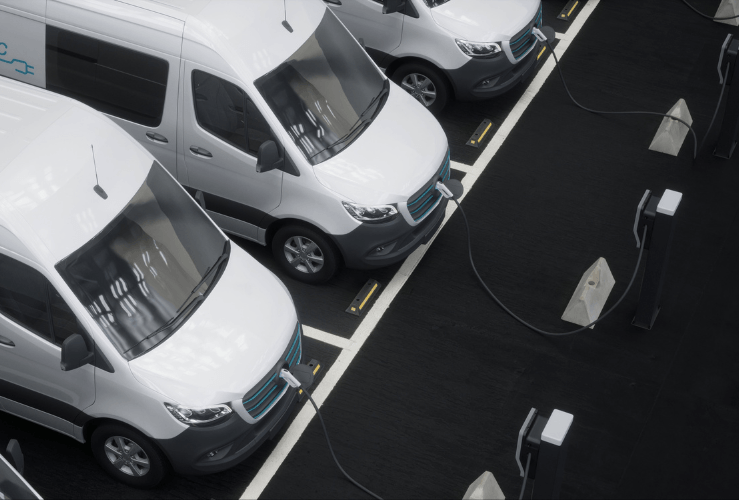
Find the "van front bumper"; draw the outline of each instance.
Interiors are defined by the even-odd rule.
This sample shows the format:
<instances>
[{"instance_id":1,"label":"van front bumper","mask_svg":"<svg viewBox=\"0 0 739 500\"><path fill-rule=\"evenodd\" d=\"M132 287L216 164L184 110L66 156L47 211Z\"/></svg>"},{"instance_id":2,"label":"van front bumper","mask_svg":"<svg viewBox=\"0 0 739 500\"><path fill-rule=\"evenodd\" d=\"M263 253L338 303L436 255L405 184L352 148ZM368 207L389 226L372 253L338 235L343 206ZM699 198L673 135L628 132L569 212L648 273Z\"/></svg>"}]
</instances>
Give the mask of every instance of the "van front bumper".
<instances>
[{"instance_id":1,"label":"van front bumper","mask_svg":"<svg viewBox=\"0 0 739 500\"><path fill-rule=\"evenodd\" d=\"M492 59L472 59L460 67L446 72L454 87L456 100L469 101L491 98L507 92L519 83L527 79L535 70L538 56L541 50L542 42L537 42L536 46L518 64L512 64L504 54Z\"/></svg>"},{"instance_id":2,"label":"van front bumper","mask_svg":"<svg viewBox=\"0 0 739 500\"><path fill-rule=\"evenodd\" d=\"M341 250L346 267L354 269L374 269L391 265L404 259L417 248L421 245L427 243L439 228L444 217L446 207L448 200L443 197L436 208L418 225L412 226L400 215L390 222L378 224L362 224L352 231L344 235L334 236L335 241Z\"/></svg>"},{"instance_id":3,"label":"van front bumper","mask_svg":"<svg viewBox=\"0 0 739 500\"><path fill-rule=\"evenodd\" d=\"M298 401L298 391L290 387L287 392L275 406L261 419L255 424L249 424L235 412L223 423L208 427L190 427L174 438L157 441L175 471L180 474L201 475L223 471L236 465L246 459L265 441L272 438L279 432ZM218 452L211 457L207 455L214 451Z\"/></svg>"}]
</instances>

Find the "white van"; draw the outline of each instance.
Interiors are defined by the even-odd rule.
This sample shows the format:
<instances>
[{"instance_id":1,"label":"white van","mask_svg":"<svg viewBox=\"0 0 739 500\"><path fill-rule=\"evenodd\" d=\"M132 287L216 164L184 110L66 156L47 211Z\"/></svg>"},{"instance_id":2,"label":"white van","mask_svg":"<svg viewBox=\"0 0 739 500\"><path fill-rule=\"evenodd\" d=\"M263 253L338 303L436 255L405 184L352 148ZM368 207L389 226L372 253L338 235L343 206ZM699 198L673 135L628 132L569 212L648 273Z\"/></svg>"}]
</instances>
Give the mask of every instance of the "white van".
<instances>
[{"instance_id":1,"label":"white van","mask_svg":"<svg viewBox=\"0 0 739 500\"><path fill-rule=\"evenodd\" d=\"M532 33L532 27L542 27L542 0L324 0L355 37L362 40L369 54L388 76L422 103L432 112L439 112L451 97L465 101L490 98L504 93L529 76L535 68L541 44Z\"/></svg>"},{"instance_id":2,"label":"white van","mask_svg":"<svg viewBox=\"0 0 739 500\"><path fill-rule=\"evenodd\" d=\"M0 77L0 314L0 409L91 444L93 454L106 472L133 486L150 487L159 483L170 467L183 474L213 473L235 465L279 430L299 397L278 375L282 368L303 372L301 330L290 295L281 281L241 249L232 244L166 170L147 151L106 117L74 100Z\"/></svg>"},{"instance_id":3,"label":"white van","mask_svg":"<svg viewBox=\"0 0 739 500\"><path fill-rule=\"evenodd\" d=\"M312 283L330 279L342 262L348 267L368 269L398 262L431 237L441 222L446 201L433 186L450 175L447 138L434 118L408 94L390 83L321 0L0 0L0 74L68 95L106 113L149 150L172 173L224 231L273 247L273 254L292 277Z\"/></svg>"}]
</instances>

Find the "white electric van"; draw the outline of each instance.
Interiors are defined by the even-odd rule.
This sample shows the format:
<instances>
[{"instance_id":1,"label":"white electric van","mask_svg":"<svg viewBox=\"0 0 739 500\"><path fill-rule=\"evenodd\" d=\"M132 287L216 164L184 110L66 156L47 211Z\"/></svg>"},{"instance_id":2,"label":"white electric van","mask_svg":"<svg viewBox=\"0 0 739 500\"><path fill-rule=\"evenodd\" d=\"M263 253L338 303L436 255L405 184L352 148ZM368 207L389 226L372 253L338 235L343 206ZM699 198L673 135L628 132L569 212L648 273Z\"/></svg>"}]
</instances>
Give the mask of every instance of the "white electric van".
<instances>
[{"instance_id":1,"label":"white electric van","mask_svg":"<svg viewBox=\"0 0 739 500\"><path fill-rule=\"evenodd\" d=\"M290 295L281 281L237 246L233 245L167 171L148 152L109 119L72 99L0 77L0 358L0 409L91 444L92 452L104 470L123 482L144 488L157 485L169 469L188 474L217 472L237 464L279 430L299 397L279 376L280 369L299 370L302 353L300 327Z\"/></svg>"},{"instance_id":2,"label":"white electric van","mask_svg":"<svg viewBox=\"0 0 739 500\"><path fill-rule=\"evenodd\" d=\"M542 26L542 0L324 0L355 37L362 40L369 54L389 77L433 112L439 112L451 97L464 101L490 98L508 91L534 71L541 45L532 33L532 28Z\"/></svg>"},{"instance_id":3,"label":"white electric van","mask_svg":"<svg viewBox=\"0 0 739 500\"><path fill-rule=\"evenodd\" d=\"M109 115L150 151L172 173L224 231L273 247L273 254L292 277L313 283L330 279L342 262L348 267L368 269L398 262L431 237L442 221L446 201L433 186L450 175L447 138L432 115L384 76L359 45L321 0L0 0L0 74L70 96Z\"/></svg>"}]
</instances>

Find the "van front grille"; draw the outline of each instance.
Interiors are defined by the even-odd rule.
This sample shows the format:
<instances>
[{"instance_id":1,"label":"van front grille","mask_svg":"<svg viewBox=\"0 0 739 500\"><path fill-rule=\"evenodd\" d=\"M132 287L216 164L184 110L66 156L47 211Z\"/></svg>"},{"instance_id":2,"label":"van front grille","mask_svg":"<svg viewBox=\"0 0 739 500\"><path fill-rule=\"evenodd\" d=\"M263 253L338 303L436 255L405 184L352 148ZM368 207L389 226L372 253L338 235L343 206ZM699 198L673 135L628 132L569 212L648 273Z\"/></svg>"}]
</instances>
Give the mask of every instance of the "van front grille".
<instances>
[{"instance_id":1,"label":"van front grille","mask_svg":"<svg viewBox=\"0 0 739 500\"><path fill-rule=\"evenodd\" d=\"M441 197L441 193L435 188L438 181L444 182L450 178L450 152L448 151L445 159L434 177L413 195L409 199L407 203L407 208L412 218L417 222L421 221L425 217L436 207Z\"/></svg>"},{"instance_id":2,"label":"van front grille","mask_svg":"<svg viewBox=\"0 0 739 500\"><path fill-rule=\"evenodd\" d=\"M519 60L525 56L536 44L536 38L533 34L532 31L534 27L541 28L542 20L542 6L541 5L537 14L529 24L510 39L509 45L511 52L516 60Z\"/></svg>"},{"instance_id":3,"label":"van front grille","mask_svg":"<svg viewBox=\"0 0 739 500\"><path fill-rule=\"evenodd\" d=\"M280 370L285 366L292 367L300 362L302 355L302 337L300 324L298 323L288 346L280 359L273 369L248 393L243 397L242 401L245 408L251 417L258 419L268 412L286 391L289 385L279 375Z\"/></svg>"}]
</instances>

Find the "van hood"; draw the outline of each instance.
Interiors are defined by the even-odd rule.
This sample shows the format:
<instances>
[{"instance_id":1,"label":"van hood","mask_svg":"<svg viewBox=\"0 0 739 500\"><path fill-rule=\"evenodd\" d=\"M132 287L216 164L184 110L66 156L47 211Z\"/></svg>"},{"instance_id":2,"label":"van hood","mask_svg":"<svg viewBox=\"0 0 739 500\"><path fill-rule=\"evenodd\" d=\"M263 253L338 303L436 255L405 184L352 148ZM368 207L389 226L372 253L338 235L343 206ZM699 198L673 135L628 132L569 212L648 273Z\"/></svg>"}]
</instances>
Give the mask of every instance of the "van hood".
<instances>
[{"instance_id":1,"label":"van hood","mask_svg":"<svg viewBox=\"0 0 739 500\"><path fill-rule=\"evenodd\" d=\"M432 17L439 26L459 37L466 40L476 42L498 42L508 40L530 22L537 12L542 0L452 0L440 6L430 9Z\"/></svg>"},{"instance_id":2,"label":"van hood","mask_svg":"<svg viewBox=\"0 0 739 500\"><path fill-rule=\"evenodd\" d=\"M297 317L291 297L279 279L240 248L234 244L225 270L214 288L197 310L177 331L150 351L130 362L129 366L134 376L139 382L176 403L198 407L229 402L240 399L274 367L284 351L295 329Z\"/></svg>"},{"instance_id":3,"label":"van hood","mask_svg":"<svg viewBox=\"0 0 739 500\"><path fill-rule=\"evenodd\" d=\"M404 202L433 176L445 158L448 148L447 138L437 120L421 104L391 81L387 101L376 117L355 141L335 156L313 167L316 177L321 184L352 202L371 205Z\"/></svg>"}]
</instances>

